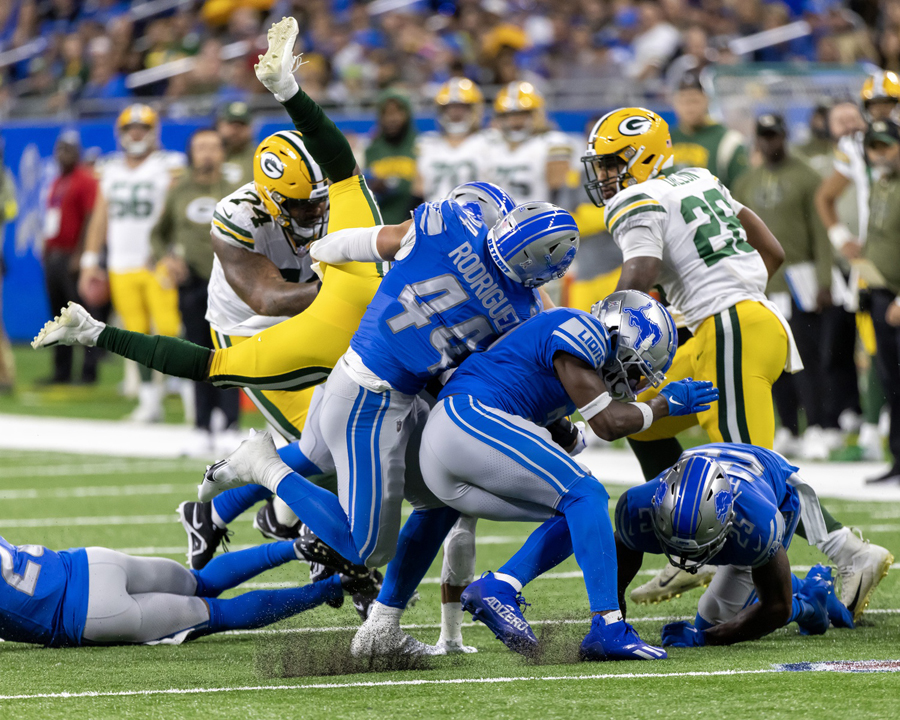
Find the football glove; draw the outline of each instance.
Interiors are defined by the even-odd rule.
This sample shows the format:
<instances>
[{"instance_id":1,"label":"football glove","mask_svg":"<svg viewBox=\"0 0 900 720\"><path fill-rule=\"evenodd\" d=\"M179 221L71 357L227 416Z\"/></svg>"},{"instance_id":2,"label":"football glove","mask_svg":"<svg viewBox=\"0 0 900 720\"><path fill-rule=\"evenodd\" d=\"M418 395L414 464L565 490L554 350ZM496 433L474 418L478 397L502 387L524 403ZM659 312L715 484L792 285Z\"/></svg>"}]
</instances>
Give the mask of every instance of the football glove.
<instances>
[{"instance_id":1,"label":"football glove","mask_svg":"<svg viewBox=\"0 0 900 720\"><path fill-rule=\"evenodd\" d=\"M706 411L710 409L710 403L718 400L719 394L718 389L714 387L710 381L695 381L690 377L683 380L672 382L662 388L659 394L667 399L669 416L683 416Z\"/></svg>"},{"instance_id":2,"label":"football glove","mask_svg":"<svg viewBox=\"0 0 900 720\"><path fill-rule=\"evenodd\" d=\"M575 428L577 428L577 437L574 445L571 449L567 451L570 457L574 457L581 453L587 446L587 443L585 431L586 423L582 421L579 421L574 423Z\"/></svg>"},{"instance_id":3,"label":"football glove","mask_svg":"<svg viewBox=\"0 0 900 720\"><path fill-rule=\"evenodd\" d=\"M693 624L687 621L666 624L663 628L661 634L663 647L701 647L705 645L705 632L696 628Z\"/></svg>"}]
</instances>

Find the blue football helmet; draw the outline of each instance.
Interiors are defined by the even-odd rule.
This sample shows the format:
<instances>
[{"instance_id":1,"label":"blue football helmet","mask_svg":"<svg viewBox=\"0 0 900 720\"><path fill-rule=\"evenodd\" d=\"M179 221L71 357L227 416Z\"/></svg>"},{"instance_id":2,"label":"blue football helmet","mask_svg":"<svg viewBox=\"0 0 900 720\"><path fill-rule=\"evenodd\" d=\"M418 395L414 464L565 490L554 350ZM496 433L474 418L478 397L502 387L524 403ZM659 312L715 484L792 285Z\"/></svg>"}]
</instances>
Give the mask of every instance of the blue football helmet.
<instances>
[{"instance_id":1,"label":"blue football helmet","mask_svg":"<svg viewBox=\"0 0 900 720\"><path fill-rule=\"evenodd\" d=\"M656 300L647 294L634 290L615 291L592 307L591 314L598 318L608 330L612 344L613 351L601 370L601 375L612 397L621 401L634 400L643 377L655 388L665 379L665 373L672 364L678 343L676 326L669 312Z\"/></svg>"},{"instance_id":2,"label":"blue football helmet","mask_svg":"<svg viewBox=\"0 0 900 720\"><path fill-rule=\"evenodd\" d=\"M688 451L663 476L651 503L651 517L653 530L671 564L694 574L721 550L727 540L734 518L734 496L730 482L722 466L714 460L701 454Z\"/></svg>"},{"instance_id":3,"label":"blue football helmet","mask_svg":"<svg viewBox=\"0 0 900 720\"><path fill-rule=\"evenodd\" d=\"M503 217L515 208L515 203L508 193L500 187L492 183L486 182L469 182L458 186L449 193L448 198L471 210L481 216L486 226L490 229Z\"/></svg>"},{"instance_id":4,"label":"blue football helmet","mask_svg":"<svg viewBox=\"0 0 900 720\"><path fill-rule=\"evenodd\" d=\"M569 212L548 202L529 202L517 206L491 228L486 239L491 258L509 278L528 287L538 287L553 279L562 277L571 265L579 245L579 233L576 223Z\"/></svg>"}]
</instances>

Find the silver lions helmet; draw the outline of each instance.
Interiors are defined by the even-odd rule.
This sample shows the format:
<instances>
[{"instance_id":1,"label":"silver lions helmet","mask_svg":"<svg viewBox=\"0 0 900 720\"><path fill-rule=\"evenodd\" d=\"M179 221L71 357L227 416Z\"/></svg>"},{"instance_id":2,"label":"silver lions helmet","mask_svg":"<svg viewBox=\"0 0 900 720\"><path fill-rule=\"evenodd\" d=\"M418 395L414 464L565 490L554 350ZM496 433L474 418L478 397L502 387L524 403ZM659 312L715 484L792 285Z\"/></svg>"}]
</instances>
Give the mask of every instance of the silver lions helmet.
<instances>
[{"instance_id":1,"label":"silver lions helmet","mask_svg":"<svg viewBox=\"0 0 900 720\"><path fill-rule=\"evenodd\" d=\"M734 497L730 482L722 466L710 458L687 452L664 475L651 502L651 514L653 530L671 564L688 572L695 573L721 550L727 540L734 516Z\"/></svg>"},{"instance_id":2,"label":"silver lions helmet","mask_svg":"<svg viewBox=\"0 0 900 720\"><path fill-rule=\"evenodd\" d=\"M647 294L634 290L615 291L592 307L591 313L603 323L610 335L612 351L611 356L600 370L612 398L625 401L634 399L642 378L646 378L649 384L656 388L665 378L665 373L671 365L677 348L677 331L671 315L659 302Z\"/></svg>"}]
</instances>

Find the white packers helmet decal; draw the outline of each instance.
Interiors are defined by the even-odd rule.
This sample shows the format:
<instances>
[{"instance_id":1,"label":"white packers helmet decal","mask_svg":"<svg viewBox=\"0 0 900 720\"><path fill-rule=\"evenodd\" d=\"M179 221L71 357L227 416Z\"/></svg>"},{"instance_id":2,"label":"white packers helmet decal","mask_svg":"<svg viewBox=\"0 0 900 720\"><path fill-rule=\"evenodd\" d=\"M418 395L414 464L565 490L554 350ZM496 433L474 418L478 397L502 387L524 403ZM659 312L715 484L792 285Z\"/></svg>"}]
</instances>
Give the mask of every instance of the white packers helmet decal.
<instances>
[{"instance_id":1,"label":"white packers helmet decal","mask_svg":"<svg viewBox=\"0 0 900 720\"><path fill-rule=\"evenodd\" d=\"M623 120L619 123L618 130L622 135L631 136L637 136L645 133L652 128L652 121L645 116L632 116Z\"/></svg>"},{"instance_id":2,"label":"white packers helmet decal","mask_svg":"<svg viewBox=\"0 0 900 720\"><path fill-rule=\"evenodd\" d=\"M284 164L278 156L271 152L265 152L260 155L260 166L265 175L273 179L279 179L284 176L285 170Z\"/></svg>"}]
</instances>

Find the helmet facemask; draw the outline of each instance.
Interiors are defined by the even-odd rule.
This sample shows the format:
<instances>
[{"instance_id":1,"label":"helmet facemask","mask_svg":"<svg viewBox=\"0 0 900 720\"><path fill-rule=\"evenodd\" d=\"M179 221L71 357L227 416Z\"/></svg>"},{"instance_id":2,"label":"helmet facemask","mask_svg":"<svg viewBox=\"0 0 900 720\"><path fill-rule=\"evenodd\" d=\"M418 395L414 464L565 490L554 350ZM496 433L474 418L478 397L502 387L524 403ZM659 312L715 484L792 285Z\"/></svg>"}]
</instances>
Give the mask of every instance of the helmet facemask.
<instances>
[{"instance_id":1,"label":"helmet facemask","mask_svg":"<svg viewBox=\"0 0 900 720\"><path fill-rule=\"evenodd\" d=\"M127 156L139 158L144 156L151 152L155 145L155 135L152 126L146 125L142 123L131 123L122 127L119 136L119 142ZM140 127L145 129L145 133L141 139L137 140L131 138L130 131L132 127Z\"/></svg>"},{"instance_id":2,"label":"helmet facemask","mask_svg":"<svg viewBox=\"0 0 900 720\"><path fill-rule=\"evenodd\" d=\"M598 155L589 154L582 157L583 162L588 180L584 186L589 197L596 206L602 207L619 192L625 188L634 185L638 181L629 173L630 161L636 156L633 148L627 147L620 154Z\"/></svg>"},{"instance_id":3,"label":"helmet facemask","mask_svg":"<svg viewBox=\"0 0 900 720\"><path fill-rule=\"evenodd\" d=\"M518 110L504 113L497 116L497 122L504 138L511 143L522 143L534 134L535 124L535 111L531 110Z\"/></svg>"},{"instance_id":4,"label":"helmet facemask","mask_svg":"<svg viewBox=\"0 0 900 720\"><path fill-rule=\"evenodd\" d=\"M477 124L477 112L475 106L467 103L455 102L440 106L439 105L437 119L438 123L445 133L452 136L462 136L467 135L473 131ZM457 113L461 116L460 119L452 119L450 115L456 115ZM465 108L465 113L455 110L455 108Z\"/></svg>"},{"instance_id":5,"label":"helmet facemask","mask_svg":"<svg viewBox=\"0 0 900 720\"><path fill-rule=\"evenodd\" d=\"M279 214L274 218L277 224L281 226L287 240L294 254L298 254L303 247L325 235L328 219L328 196L326 188L321 188L313 191L309 199L301 199L287 198L277 191L269 191L269 196L279 209Z\"/></svg>"}]
</instances>

